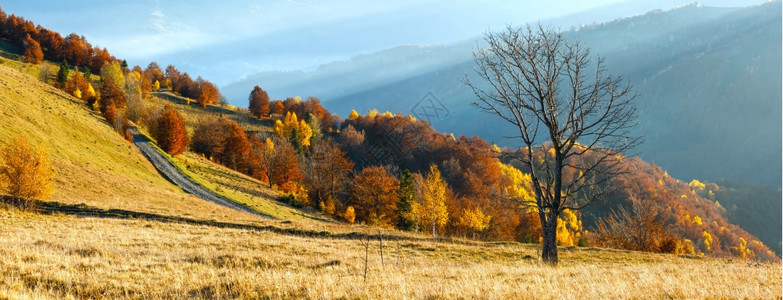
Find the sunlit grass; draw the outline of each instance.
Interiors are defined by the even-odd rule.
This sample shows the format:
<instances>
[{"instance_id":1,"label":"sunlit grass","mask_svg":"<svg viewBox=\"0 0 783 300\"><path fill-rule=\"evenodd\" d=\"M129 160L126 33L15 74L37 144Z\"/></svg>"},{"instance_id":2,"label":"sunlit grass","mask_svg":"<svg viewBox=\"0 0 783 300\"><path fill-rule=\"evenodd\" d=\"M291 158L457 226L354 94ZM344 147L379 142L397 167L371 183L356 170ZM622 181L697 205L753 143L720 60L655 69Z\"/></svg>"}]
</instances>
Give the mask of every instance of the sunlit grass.
<instances>
[{"instance_id":1,"label":"sunlit grass","mask_svg":"<svg viewBox=\"0 0 783 300\"><path fill-rule=\"evenodd\" d=\"M228 218L253 222L257 217L212 204L185 193L161 177L154 168L132 144L126 141L108 125L100 115L86 108L82 101L41 82L34 78L0 65L0 144L20 135L26 136L31 144L43 147L50 156L55 172L55 192L50 199L67 204L83 204L103 208L114 208L170 215L184 215L207 219L223 219Z\"/></svg>"},{"instance_id":2,"label":"sunlit grass","mask_svg":"<svg viewBox=\"0 0 783 300\"><path fill-rule=\"evenodd\" d=\"M382 264L379 239L370 240L366 282L364 276L365 248L360 240L328 235L322 237L283 234L262 230L247 230L135 220L98 219L63 216L45 216L0 210L0 256L0 271L4 276L0 296L46 298L248 298L434 298L536 299L547 298L589 299L602 298L741 298L765 299L780 298L781 272L779 265L708 259L695 259L666 255L593 249L562 249L560 267L549 267L538 262L536 246L514 243L436 242L420 236L398 241L386 235ZM343 226L361 234L373 230L360 226Z\"/></svg>"}]
</instances>

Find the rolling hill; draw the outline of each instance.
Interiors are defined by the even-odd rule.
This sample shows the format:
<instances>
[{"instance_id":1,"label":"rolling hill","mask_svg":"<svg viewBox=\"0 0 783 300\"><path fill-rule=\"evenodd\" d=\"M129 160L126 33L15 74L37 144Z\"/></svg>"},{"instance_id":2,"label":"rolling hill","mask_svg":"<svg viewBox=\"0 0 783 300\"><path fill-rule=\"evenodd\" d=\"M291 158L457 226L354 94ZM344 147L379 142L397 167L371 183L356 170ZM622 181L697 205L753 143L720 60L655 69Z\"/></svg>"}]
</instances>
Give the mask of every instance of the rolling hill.
<instances>
[{"instance_id":1,"label":"rolling hill","mask_svg":"<svg viewBox=\"0 0 783 300\"><path fill-rule=\"evenodd\" d=\"M203 219L224 218L235 215L241 220L251 221L255 218L204 201L184 193L161 177L150 163L129 143L123 139L97 114L88 110L81 101L31 77L5 66L0 66L0 113L0 142L4 143L19 135L26 136L33 145L41 145L50 155L55 171L55 192L51 199L65 205L82 205L103 209L120 209L138 212L179 216L190 216Z\"/></svg>"},{"instance_id":2,"label":"rolling hill","mask_svg":"<svg viewBox=\"0 0 783 300\"><path fill-rule=\"evenodd\" d=\"M778 1L748 8L713 8L693 5L666 12L657 11L604 24L583 27L564 34L592 48L593 53L606 57L609 71L629 79L639 95L637 101L640 111L638 134L645 137L646 143L637 149L643 159L657 163L677 178L696 178L708 180L728 179L779 186L781 181L781 37L781 3ZM372 108L414 114L418 103L431 97L448 109L448 114L428 119L437 130L466 136L477 135L501 146L519 146L505 137L513 135L513 129L493 117L476 111L470 105L474 100L471 91L459 81L461 77L472 74L471 45L462 44L453 46L417 47L391 50L325 66L311 73L265 73L225 87L224 91L236 105L243 105L249 91L256 83L279 97L312 95L321 97L328 109L343 116L353 109L361 112ZM419 72L409 71L409 66L422 64Z\"/></svg>"}]
</instances>

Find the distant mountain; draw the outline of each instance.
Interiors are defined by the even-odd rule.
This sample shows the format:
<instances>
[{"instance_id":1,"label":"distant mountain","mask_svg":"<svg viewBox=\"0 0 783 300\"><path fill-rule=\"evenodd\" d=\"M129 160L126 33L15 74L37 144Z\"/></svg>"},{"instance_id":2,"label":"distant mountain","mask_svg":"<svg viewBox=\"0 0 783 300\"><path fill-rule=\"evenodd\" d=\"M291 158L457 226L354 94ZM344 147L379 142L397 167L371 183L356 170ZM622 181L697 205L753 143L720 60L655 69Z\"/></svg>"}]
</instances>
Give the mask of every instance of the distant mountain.
<instances>
[{"instance_id":1,"label":"distant mountain","mask_svg":"<svg viewBox=\"0 0 783 300\"><path fill-rule=\"evenodd\" d=\"M639 16L570 31L566 35L591 47L593 53L606 57L609 72L629 79L639 95L637 102L640 109L638 133L645 137L647 143L636 149L644 160L653 161L678 178L723 179L746 181L775 186L781 185L781 1L746 8L713 8L693 5L666 12L655 11ZM374 108L416 115L421 103L434 103L443 108L438 116L418 116L431 122L436 129L461 135L477 135L501 146L518 146L515 140L503 138L514 135L513 128L493 116L477 112L470 104L475 100L470 90L459 81L461 77L473 74L471 52L476 44L468 43L453 46L401 47L325 66L313 72L260 74L238 84L224 88L224 93L244 98L254 84L269 88L273 97L317 95L328 109L345 117L352 108L362 112Z\"/></svg>"},{"instance_id":2,"label":"distant mountain","mask_svg":"<svg viewBox=\"0 0 783 300\"><path fill-rule=\"evenodd\" d=\"M355 57L348 61L326 64L311 72L298 71L280 72L265 72L256 74L239 81L230 84L222 88L222 93L229 101L239 105L246 105L248 95L256 84L267 90L271 98L278 99L295 96L317 96L323 99L333 99L384 86L392 82L397 82L447 67L464 61L470 58L473 43L463 43L449 46L423 46L409 45L397 47L369 55L362 55Z\"/></svg>"}]
</instances>

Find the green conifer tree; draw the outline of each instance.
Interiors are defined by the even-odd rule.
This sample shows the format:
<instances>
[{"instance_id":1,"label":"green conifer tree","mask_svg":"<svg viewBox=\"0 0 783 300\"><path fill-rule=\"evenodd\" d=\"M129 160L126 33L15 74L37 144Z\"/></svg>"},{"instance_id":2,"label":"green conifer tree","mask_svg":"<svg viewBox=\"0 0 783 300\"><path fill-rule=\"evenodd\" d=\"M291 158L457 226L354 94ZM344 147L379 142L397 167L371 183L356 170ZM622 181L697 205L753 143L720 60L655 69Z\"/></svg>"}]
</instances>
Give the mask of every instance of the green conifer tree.
<instances>
[{"instance_id":1,"label":"green conifer tree","mask_svg":"<svg viewBox=\"0 0 783 300\"><path fill-rule=\"evenodd\" d=\"M413 179L411 172L406 168L400 175L398 194L398 199L396 211L397 216L396 225L398 229L408 231L413 231L417 229L416 226L417 221L413 212L413 204L415 201L415 193Z\"/></svg>"}]
</instances>

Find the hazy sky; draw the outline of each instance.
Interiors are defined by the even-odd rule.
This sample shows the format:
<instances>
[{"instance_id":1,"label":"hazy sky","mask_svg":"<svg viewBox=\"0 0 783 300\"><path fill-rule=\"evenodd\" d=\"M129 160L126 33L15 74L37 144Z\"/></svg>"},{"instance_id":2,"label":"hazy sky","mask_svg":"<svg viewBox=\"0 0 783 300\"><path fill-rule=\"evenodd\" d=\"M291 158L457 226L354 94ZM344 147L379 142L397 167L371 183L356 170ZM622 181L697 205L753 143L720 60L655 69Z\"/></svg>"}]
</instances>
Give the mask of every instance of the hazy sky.
<instances>
[{"instance_id":1,"label":"hazy sky","mask_svg":"<svg viewBox=\"0 0 783 300\"><path fill-rule=\"evenodd\" d=\"M597 21L601 22L645 12L657 8L670 9L694 0L670 0L656 1L621 0L483 1L422 1L418 0L378 1L343 0L339 1L284 0L194 1L141 0L137 1L75 0L68 1L54 0L41 1L13 0L2 2L1 7L8 14L15 13L64 35L74 32L83 35L93 44L108 48L111 53L133 65L145 66L153 60L162 65L175 64L181 69L222 84L259 71L278 70L312 69L322 64L405 44L447 44L473 39L489 29L497 29L509 24L519 25L540 20L548 20L564 27ZM743 6L759 2L750 0L733 1L714 0L700 2L712 6Z\"/></svg>"}]
</instances>

